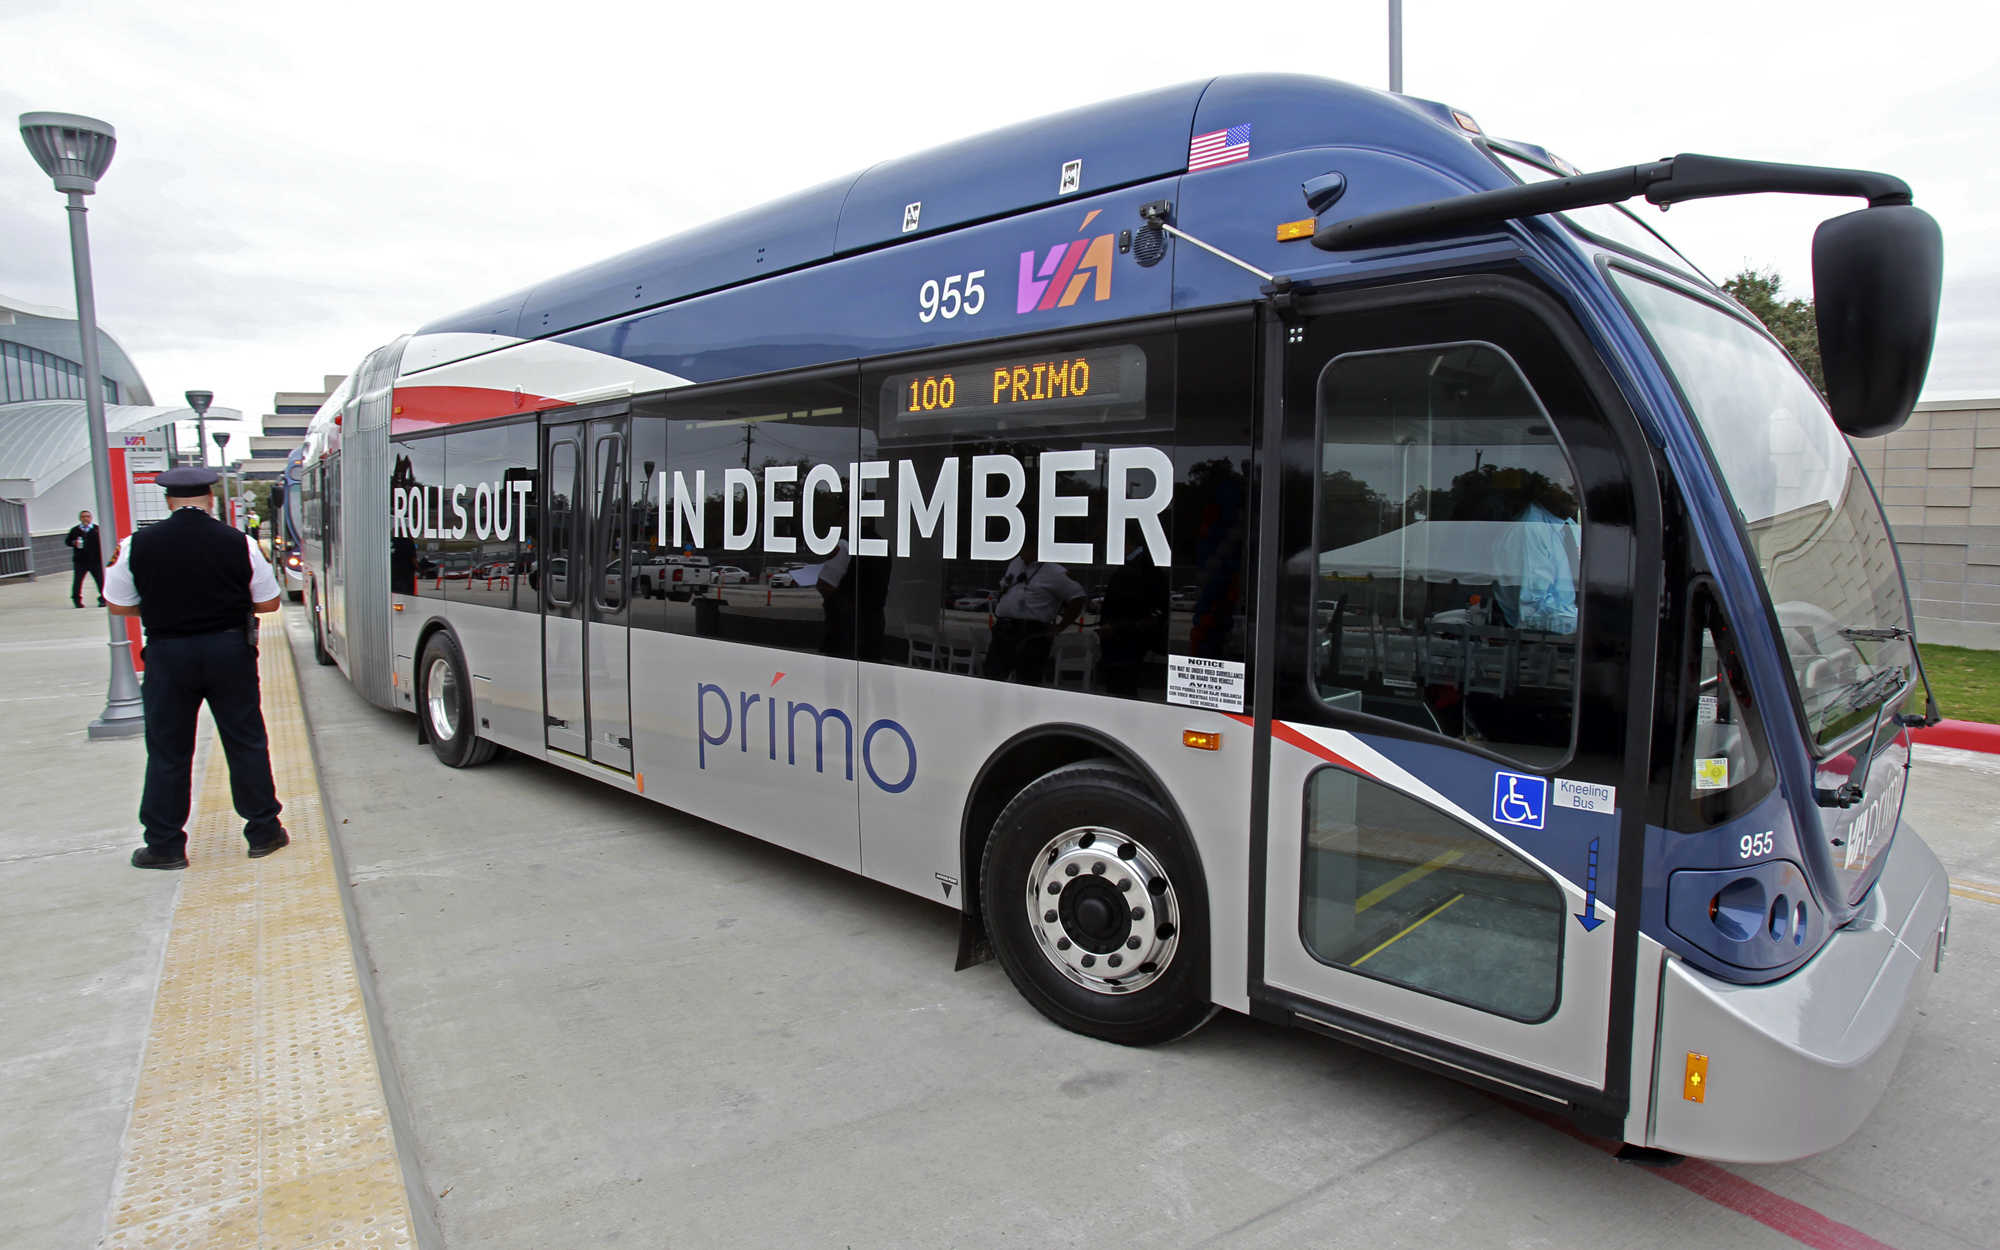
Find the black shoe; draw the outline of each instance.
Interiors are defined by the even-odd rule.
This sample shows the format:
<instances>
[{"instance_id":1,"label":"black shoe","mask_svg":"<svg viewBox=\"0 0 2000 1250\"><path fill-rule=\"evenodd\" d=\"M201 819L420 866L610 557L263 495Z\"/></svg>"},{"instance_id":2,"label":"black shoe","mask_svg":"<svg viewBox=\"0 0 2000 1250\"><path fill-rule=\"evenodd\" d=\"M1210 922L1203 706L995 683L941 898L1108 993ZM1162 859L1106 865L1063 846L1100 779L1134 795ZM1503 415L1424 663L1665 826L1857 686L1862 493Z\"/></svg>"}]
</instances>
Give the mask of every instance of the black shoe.
<instances>
[{"instance_id":1,"label":"black shoe","mask_svg":"<svg viewBox=\"0 0 2000 1250\"><path fill-rule=\"evenodd\" d=\"M75 608L82 609L84 605L80 598L72 601Z\"/></svg>"},{"instance_id":2,"label":"black shoe","mask_svg":"<svg viewBox=\"0 0 2000 1250\"><path fill-rule=\"evenodd\" d=\"M161 852L157 852L150 847L141 847L132 854L130 862L135 867L145 869L175 870L184 869L188 866L188 861L183 854L177 857Z\"/></svg>"},{"instance_id":3,"label":"black shoe","mask_svg":"<svg viewBox=\"0 0 2000 1250\"><path fill-rule=\"evenodd\" d=\"M281 829L276 839L266 844L250 846L247 853L249 858L253 859L265 857L289 845L290 841L288 832Z\"/></svg>"},{"instance_id":4,"label":"black shoe","mask_svg":"<svg viewBox=\"0 0 2000 1250\"><path fill-rule=\"evenodd\" d=\"M97 600L97 605L101 607L108 606L107 602L103 597L99 596Z\"/></svg>"}]
</instances>

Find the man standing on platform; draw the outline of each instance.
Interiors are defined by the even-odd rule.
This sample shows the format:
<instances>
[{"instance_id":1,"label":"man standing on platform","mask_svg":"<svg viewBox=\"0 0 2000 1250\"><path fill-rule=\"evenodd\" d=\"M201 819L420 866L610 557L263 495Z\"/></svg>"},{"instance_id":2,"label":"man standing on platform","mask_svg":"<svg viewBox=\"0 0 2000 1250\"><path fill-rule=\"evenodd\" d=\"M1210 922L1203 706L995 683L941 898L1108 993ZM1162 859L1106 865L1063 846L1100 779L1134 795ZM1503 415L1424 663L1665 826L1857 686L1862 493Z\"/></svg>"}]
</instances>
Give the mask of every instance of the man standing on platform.
<instances>
[{"instance_id":1,"label":"man standing on platform","mask_svg":"<svg viewBox=\"0 0 2000 1250\"><path fill-rule=\"evenodd\" d=\"M97 585L99 607L107 605L103 594L104 568L98 527L94 524L91 512L86 510L79 513L79 522L65 536L65 545L71 548L73 568L72 599L75 607L82 608L81 590L84 578L88 575Z\"/></svg>"},{"instance_id":2,"label":"man standing on platform","mask_svg":"<svg viewBox=\"0 0 2000 1250\"><path fill-rule=\"evenodd\" d=\"M140 616L145 632L143 699L148 762L140 815L147 845L132 854L133 867L184 869L198 710L205 700L224 744L235 810L244 819L249 858L261 858L289 844L271 771L258 672L256 614L277 611L282 594L270 566L249 536L213 518L211 489L220 477L209 469L185 465L159 475L172 515L128 538L109 570L105 592L113 615Z\"/></svg>"}]
</instances>

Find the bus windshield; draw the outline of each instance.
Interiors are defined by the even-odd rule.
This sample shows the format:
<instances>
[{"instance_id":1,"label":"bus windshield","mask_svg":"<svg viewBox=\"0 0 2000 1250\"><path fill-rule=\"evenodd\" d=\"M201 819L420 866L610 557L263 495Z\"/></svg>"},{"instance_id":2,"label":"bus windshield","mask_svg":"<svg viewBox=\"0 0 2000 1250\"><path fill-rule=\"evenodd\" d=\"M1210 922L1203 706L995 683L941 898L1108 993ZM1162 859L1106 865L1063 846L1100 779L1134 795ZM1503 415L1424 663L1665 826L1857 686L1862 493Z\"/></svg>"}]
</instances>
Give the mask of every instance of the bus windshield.
<instances>
[{"instance_id":1,"label":"bus windshield","mask_svg":"<svg viewBox=\"0 0 2000 1250\"><path fill-rule=\"evenodd\" d=\"M1813 387L1774 343L1718 307L1613 268L1615 277L1649 331L1704 435L1730 497L1756 548L1759 571L1778 621L1811 737L1821 746L1870 721L1878 708L1905 688L1912 674L1910 620L1890 535L1862 471Z\"/></svg>"}]
</instances>

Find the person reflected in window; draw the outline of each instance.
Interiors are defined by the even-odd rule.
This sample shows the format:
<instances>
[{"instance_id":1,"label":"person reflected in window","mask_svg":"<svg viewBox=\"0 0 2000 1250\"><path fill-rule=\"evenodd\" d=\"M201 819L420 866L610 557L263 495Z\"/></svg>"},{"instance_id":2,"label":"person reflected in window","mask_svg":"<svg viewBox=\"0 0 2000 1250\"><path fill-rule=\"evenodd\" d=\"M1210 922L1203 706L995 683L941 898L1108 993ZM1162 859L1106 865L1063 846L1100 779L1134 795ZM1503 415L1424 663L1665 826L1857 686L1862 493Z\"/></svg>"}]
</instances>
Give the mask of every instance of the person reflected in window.
<instances>
[{"instance_id":1,"label":"person reflected in window","mask_svg":"<svg viewBox=\"0 0 2000 1250\"><path fill-rule=\"evenodd\" d=\"M1107 694L1136 696L1146 655L1167 653L1168 581L1166 574L1155 565L1145 544L1138 544L1127 554L1124 564L1113 571L1104 593L1097 629Z\"/></svg>"},{"instance_id":2,"label":"person reflected in window","mask_svg":"<svg viewBox=\"0 0 2000 1250\"><path fill-rule=\"evenodd\" d=\"M1018 556L1007 566L994 612L996 618L983 675L998 680L1012 679L1023 684L1044 684L1053 640L1078 619L1086 602L1083 590L1062 565L1043 561L1029 562Z\"/></svg>"}]
</instances>

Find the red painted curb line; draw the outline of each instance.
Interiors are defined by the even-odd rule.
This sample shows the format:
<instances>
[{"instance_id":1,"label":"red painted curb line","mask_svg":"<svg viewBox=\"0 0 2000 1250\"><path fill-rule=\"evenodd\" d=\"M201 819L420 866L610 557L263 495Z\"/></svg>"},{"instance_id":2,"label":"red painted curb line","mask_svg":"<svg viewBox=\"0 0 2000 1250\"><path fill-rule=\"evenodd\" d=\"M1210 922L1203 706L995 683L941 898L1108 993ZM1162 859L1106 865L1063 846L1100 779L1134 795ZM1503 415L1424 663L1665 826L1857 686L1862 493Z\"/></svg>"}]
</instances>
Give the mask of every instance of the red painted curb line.
<instances>
[{"instance_id":1,"label":"red painted curb line","mask_svg":"<svg viewBox=\"0 0 2000 1250\"><path fill-rule=\"evenodd\" d=\"M2000 754L2000 725L1946 719L1933 726L1913 730L1913 738L1917 743L1990 753Z\"/></svg>"},{"instance_id":2,"label":"red painted curb line","mask_svg":"<svg viewBox=\"0 0 2000 1250\"><path fill-rule=\"evenodd\" d=\"M1777 1194L1722 1167L1703 1160L1690 1158L1672 1167L1643 1169L1696 1195L1748 1217L1815 1250L1894 1250L1888 1245L1797 1202ZM1607 1153L1615 1153L1619 1146L1585 1134L1564 1117L1509 1101L1505 1104L1538 1122Z\"/></svg>"}]
</instances>

